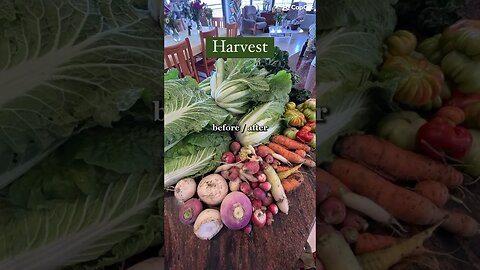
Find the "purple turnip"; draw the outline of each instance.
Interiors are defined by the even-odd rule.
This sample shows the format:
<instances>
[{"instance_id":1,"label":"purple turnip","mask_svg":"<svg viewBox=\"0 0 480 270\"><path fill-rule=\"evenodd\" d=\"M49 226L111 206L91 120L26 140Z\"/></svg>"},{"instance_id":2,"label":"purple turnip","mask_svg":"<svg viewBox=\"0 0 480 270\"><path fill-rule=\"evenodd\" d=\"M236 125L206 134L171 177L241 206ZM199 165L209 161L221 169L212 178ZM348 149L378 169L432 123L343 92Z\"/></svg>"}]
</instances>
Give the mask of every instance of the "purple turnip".
<instances>
[{"instance_id":1,"label":"purple turnip","mask_svg":"<svg viewBox=\"0 0 480 270\"><path fill-rule=\"evenodd\" d=\"M212 238L222 229L223 225L219 211L215 209L204 209L198 216L194 224L194 232L197 237L203 240L209 240Z\"/></svg>"},{"instance_id":2,"label":"purple turnip","mask_svg":"<svg viewBox=\"0 0 480 270\"><path fill-rule=\"evenodd\" d=\"M226 227L232 230L239 230L245 227L249 222L251 218L252 214L252 205L249 198L242 192L234 191L227 195L223 200L221 204L220 211L221 218Z\"/></svg>"},{"instance_id":3,"label":"purple turnip","mask_svg":"<svg viewBox=\"0 0 480 270\"><path fill-rule=\"evenodd\" d=\"M197 185L194 179L190 178L186 178L181 180L175 185L174 194L175 197L178 201L183 203L194 196L196 191Z\"/></svg>"},{"instance_id":4,"label":"purple turnip","mask_svg":"<svg viewBox=\"0 0 480 270\"><path fill-rule=\"evenodd\" d=\"M221 158L223 162L228 163L230 164L235 162L235 155L231 152L226 152L224 153L223 153Z\"/></svg>"},{"instance_id":5,"label":"purple turnip","mask_svg":"<svg viewBox=\"0 0 480 270\"><path fill-rule=\"evenodd\" d=\"M241 147L240 143L237 141L235 141L231 143L230 148L231 152L236 155L239 151Z\"/></svg>"},{"instance_id":6,"label":"purple turnip","mask_svg":"<svg viewBox=\"0 0 480 270\"><path fill-rule=\"evenodd\" d=\"M257 173L258 172L260 168L259 166L259 162L253 161L247 161L244 165L242 169L245 173L252 175Z\"/></svg>"},{"instance_id":7,"label":"purple turnip","mask_svg":"<svg viewBox=\"0 0 480 270\"><path fill-rule=\"evenodd\" d=\"M188 225L193 224L200 213L203 209L203 208L202 204L200 200L195 198L194 198L187 200L180 208L179 214L179 218L182 223Z\"/></svg>"},{"instance_id":8,"label":"purple turnip","mask_svg":"<svg viewBox=\"0 0 480 270\"><path fill-rule=\"evenodd\" d=\"M346 208L344 204L341 200L333 196L328 198L318 207L321 216L323 219L323 221L329 224L339 224L343 222L346 216Z\"/></svg>"},{"instance_id":9,"label":"purple turnip","mask_svg":"<svg viewBox=\"0 0 480 270\"><path fill-rule=\"evenodd\" d=\"M261 201L264 199L265 199L266 195L265 191L258 187L253 190L254 199L255 198Z\"/></svg>"},{"instance_id":10,"label":"purple turnip","mask_svg":"<svg viewBox=\"0 0 480 270\"><path fill-rule=\"evenodd\" d=\"M264 227L266 222L266 216L265 212L260 209L256 209L258 210L255 210L252 216L252 223L256 226L260 228Z\"/></svg>"},{"instance_id":11,"label":"purple turnip","mask_svg":"<svg viewBox=\"0 0 480 270\"><path fill-rule=\"evenodd\" d=\"M219 205L228 193L228 184L222 176L218 174L211 174L204 177L200 182L197 188L197 193L201 201L202 201L211 206Z\"/></svg>"}]
</instances>

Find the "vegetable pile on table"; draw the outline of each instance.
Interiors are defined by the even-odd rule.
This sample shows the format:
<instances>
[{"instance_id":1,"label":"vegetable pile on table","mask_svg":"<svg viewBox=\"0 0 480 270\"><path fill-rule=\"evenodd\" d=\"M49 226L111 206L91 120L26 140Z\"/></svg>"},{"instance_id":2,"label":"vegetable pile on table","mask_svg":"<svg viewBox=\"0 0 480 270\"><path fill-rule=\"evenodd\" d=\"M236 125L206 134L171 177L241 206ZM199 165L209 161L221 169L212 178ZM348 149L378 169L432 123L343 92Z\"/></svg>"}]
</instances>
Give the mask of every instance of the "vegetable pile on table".
<instances>
[{"instance_id":1,"label":"vegetable pile on table","mask_svg":"<svg viewBox=\"0 0 480 270\"><path fill-rule=\"evenodd\" d=\"M395 29L393 1L360 1L365 9L372 4L372 13L366 13L346 2L326 4L325 10L330 10L331 24L325 23L318 41L318 47L325 46L317 60L317 66L324 71L317 78L319 101L330 107L328 121L317 126L320 136L317 149L317 218L317 254L321 265L326 269L417 269L419 262L428 257L429 250L422 245L434 236L437 227L465 240L478 238L480 232L479 213L471 211L466 201L475 196L471 191L480 175L479 118L476 110L478 103L480 68L477 58L480 54L480 22L472 20L463 20L426 39L404 29ZM437 258L430 255L428 266L439 269ZM343 14L357 14L348 20L340 20ZM370 39L370 44L363 43L362 36ZM331 61L334 54L337 61Z\"/></svg>"},{"instance_id":2,"label":"vegetable pile on table","mask_svg":"<svg viewBox=\"0 0 480 270\"><path fill-rule=\"evenodd\" d=\"M173 192L180 206L178 217L181 223L193 226L193 232L199 239L211 240L224 226L231 230L241 230L250 235L254 227L260 228L274 224L274 216L281 212L288 215L289 209L287 194L300 187L304 179L301 166L316 167L311 155L315 145L315 99L296 100L299 104L289 101L292 89L292 76L296 76L288 69L275 68L279 63L270 63L264 59L218 59L215 64L216 69L212 76L198 83L190 77L179 79L177 70L171 70L165 74L165 187ZM277 54L281 58L277 61L285 62L285 53Z\"/></svg>"}]
</instances>

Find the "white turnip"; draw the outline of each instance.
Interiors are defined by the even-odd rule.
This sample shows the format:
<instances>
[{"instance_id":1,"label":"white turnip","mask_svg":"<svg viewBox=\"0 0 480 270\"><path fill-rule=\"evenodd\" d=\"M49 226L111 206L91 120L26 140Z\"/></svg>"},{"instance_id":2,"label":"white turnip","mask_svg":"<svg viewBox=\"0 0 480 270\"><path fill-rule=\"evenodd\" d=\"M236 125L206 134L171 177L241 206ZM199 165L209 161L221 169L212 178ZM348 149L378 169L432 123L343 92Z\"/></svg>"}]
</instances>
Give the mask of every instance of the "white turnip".
<instances>
[{"instance_id":1,"label":"white turnip","mask_svg":"<svg viewBox=\"0 0 480 270\"><path fill-rule=\"evenodd\" d=\"M201 201L202 201L211 206L219 205L228 193L228 185L225 179L221 175L217 174L211 174L204 177L200 182L197 188L197 193Z\"/></svg>"},{"instance_id":2,"label":"white turnip","mask_svg":"<svg viewBox=\"0 0 480 270\"><path fill-rule=\"evenodd\" d=\"M225 226L232 230L239 230L245 227L249 222L251 218L252 214L252 205L249 198L241 192L235 191L227 195L224 199L221 204L220 211L221 218Z\"/></svg>"},{"instance_id":3,"label":"white turnip","mask_svg":"<svg viewBox=\"0 0 480 270\"><path fill-rule=\"evenodd\" d=\"M196 191L197 185L194 179L192 178L186 178L181 180L175 185L174 194L175 198L180 202L182 203L186 201L194 196Z\"/></svg>"},{"instance_id":4,"label":"white turnip","mask_svg":"<svg viewBox=\"0 0 480 270\"><path fill-rule=\"evenodd\" d=\"M200 213L203 209L203 208L202 204L200 200L195 198L188 199L180 208L179 214L179 218L182 223L188 225L193 224Z\"/></svg>"},{"instance_id":5,"label":"white turnip","mask_svg":"<svg viewBox=\"0 0 480 270\"><path fill-rule=\"evenodd\" d=\"M197 237L203 240L209 240L212 238L222 229L223 225L219 211L215 209L206 209L200 213L197 218L194 224L194 232Z\"/></svg>"}]
</instances>

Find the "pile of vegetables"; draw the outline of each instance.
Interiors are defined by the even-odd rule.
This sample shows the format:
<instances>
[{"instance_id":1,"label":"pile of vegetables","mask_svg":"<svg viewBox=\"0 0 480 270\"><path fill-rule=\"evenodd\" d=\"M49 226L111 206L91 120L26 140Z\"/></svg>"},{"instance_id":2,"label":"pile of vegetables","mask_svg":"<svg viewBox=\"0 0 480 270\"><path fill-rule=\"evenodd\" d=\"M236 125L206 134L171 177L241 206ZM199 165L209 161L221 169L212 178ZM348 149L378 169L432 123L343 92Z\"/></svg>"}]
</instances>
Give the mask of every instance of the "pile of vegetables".
<instances>
[{"instance_id":1,"label":"pile of vegetables","mask_svg":"<svg viewBox=\"0 0 480 270\"><path fill-rule=\"evenodd\" d=\"M433 236L438 228L463 239L475 239L480 233L477 213L471 213L467 201L480 173L479 129L475 106L478 101L478 74L480 68L477 64L480 28L479 21L462 20L429 37L420 36L406 30L394 28L395 20L389 21L382 14L394 14L393 2L367 0L358 2L343 1L337 5L328 6L333 18L326 24L318 42L320 47L325 44L317 63L322 70L317 79L320 89L319 101L330 106L328 121L317 125L320 136L317 142L317 248L318 264L328 269L413 269L424 260L435 269L440 269L435 257L425 260L430 252L422 244ZM372 35L369 44L363 44L364 31ZM346 37L357 36L356 40Z\"/></svg>"}]
</instances>

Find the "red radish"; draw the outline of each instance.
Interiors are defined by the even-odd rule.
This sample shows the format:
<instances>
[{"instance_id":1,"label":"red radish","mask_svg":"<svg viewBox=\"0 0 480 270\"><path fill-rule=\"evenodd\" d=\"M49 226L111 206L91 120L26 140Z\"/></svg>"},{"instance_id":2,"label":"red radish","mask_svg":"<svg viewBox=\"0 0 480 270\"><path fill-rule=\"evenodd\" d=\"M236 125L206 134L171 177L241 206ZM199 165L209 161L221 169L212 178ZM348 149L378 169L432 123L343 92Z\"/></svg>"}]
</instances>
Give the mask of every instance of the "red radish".
<instances>
[{"instance_id":1,"label":"red radish","mask_svg":"<svg viewBox=\"0 0 480 270\"><path fill-rule=\"evenodd\" d=\"M358 231L363 231L367 230L369 223L355 211L350 209L347 209L346 216L344 220L341 225L341 227L350 227L355 229Z\"/></svg>"},{"instance_id":2,"label":"red radish","mask_svg":"<svg viewBox=\"0 0 480 270\"><path fill-rule=\"evenodd\" d=\"M231 152L233 152L233 154L237 154L239 151L241 147L240 143L236 141L235 141L231 143L230 148Z\"/></svg>"},{"instance_id":3,"label":"red radish","mask_svg":"<svg viewBox=\"0 0 480 270\"><path fill-rule=\"evenodd\" d=\"M251 192L251 188L250 184L246 182L242 182L240 185L240 189L244 194L249 195Z\"/></svg>"},{"instance_id":4,"label":"red radish","mask_svg":"<svg viewBox=\"0 0 480 270\"><path fill-rule=\"evenodd\" d=\"M250 235L252 231L252 227L253 228L251 224L249 224L242 230L248 235Z\"/></svg>"},{"instance_id":5,"label":"red radish","mask_svg":"<svg viewBox=\"0 0 480 270\"><path fill-rule=\"evenodd\" d=\"M258 210L255 210L252 216L252 221L254 225L260 228L264 227L266 222L266 214L260 209L256 209Z\"/></svg>"},{"instance_id":6,"label":"red radish","mask_svg":"<svg viewBox=\"0 0 480 270\"><path fill-rule=\"evenodd\" d=\"M265 213L266 215L266 225L268 226L272 225L273 221L273 213L268 210L267 209Z\"/></svg>"},{"instance_id":7,"label":"red radish","mask_svg":"<svg viewBox=\"0 0 480 270\"><path fill-rule=\"evenodd\" d=\"M262 206L262 201L257 199L253 199L252 205L255 210L257 209L261 209L263 205Z\"/></svg>"},{"instance_id":8,"label":"red radish","mask_svg":"<svg viewBox=\"0 0 480 270\"><path fill-rule=\"evenodd\" d=\"M242 169L245 173L252 175L257 173L258 172L260 168L259 167L259 163L255 161L247 161L244 165Z\"/></svg>"},{"instance_id":9,"label":"red radish","mask_svg":"<svg viewBox=\"0 0 480 270\"><path fill-rule=\"evenodd\" d=\"M239 230L245 227L249 222L251 218L253 209L249 198L245 194L235 191L228 194L224 199L221 204L220 211L221 218L225 226L232 230Z\"/></svg>"},{"instance_id":10,"label":"red radish","mask_svg":"<svg viewBox=\"0 0 480 270\"><path fill-rule=\"evenodd\" d=\"M271 184L268 182L262 182L264 183L260 183L259 186L260 188L266 192L270 190L271 188Z\"/></svg>"},{"instance_id":11,"label":"red radish","mask_svg":"<svg viewBox=\"0 0 480 270\"><path fill-rule=\"evenodd\" d=\"M229 182L229 187L230 191L239 191L240 189L241 182L240 178L236 178L235 180Z\"/></svg>"},{"instance_id":12,"label":"red radish","mask_svg":"<svg viewBox=\"0 0 480 270\"><path fill-rule=\"evenodd\" d=\"M269 164L273 163L275 159L274 159L272 155L267 155L265 158L265 162L267 162Z\"/></svg>"},{"instance_id":13,"label":"red radish","mask_svg":"<svg viewBox=\"0 0 480 270\"><path fill-rule=\"evenodd\" d=\"M195 198L194 198L187 200L180 208L179 214L179 218L182 223L188 225L193 224L200 213L203 209L203 206L200 200Z\"/></svg>"},{"instance_id":14,"label":"red radish","mask_svg":"<svg viewBox=\"0 0 480 270\"><path fill-rule=\"evenodd\" d=\"M259 171L256 175L261 173L264 170L267 163L264 161L260 161L259 164Z\"/></svg>"},{"instance_id":15,"label":"red radish","mask_svg":"<svg viewBox=\"0 0 480 270\"><path fill-rule=\"evenodd\" d=\"M319 180L317 180L316 183L316 203L317 205L321 203L331 195L331 191L330 186L326 183Z\"/></svg>"},{"instance_id":16,"label":"red radish","mask_svg":"<svg viewBox=\"0 0 480 270\"><path fill-rule=\"evenodd\" d=\"M252 188L253 189L257 188L259 184L258 182L254 182L250 183L250 184Z\"/></svg>"},{"instance_id":17,"label":"red radish","mask_svg":"<svg viewBox=\"0 0 480 270\"><path fill-rule=\"evenodd\" d=\"M329 224L339 224L343 222L346 216L346 208L342 201L337 198L332 196L327 199L321 204L320 205L319 210L324 222L328 223Z\"/></svg>"},{"instance_id":18,"label":"red radish","mask_svg":"<svg viewBox=\"0 0 480 270\"><path fill-rule=\"evenodd\" d=\"M229 170L229 174L227 178L228 180L232 181L238 178L239 176L239 169L237 167L233 167Z\"/></svg>"},{"instance_id":19,"label":"red radish","mask_svg":"<svg viewBox=\"0 0 480 270\"><path fill-rule=\"evenodd\" d=\"M264 199L265 199L266 195L265 191L258 187L253 190L253 194L255 198L261 201Z\"/></svg>"},{"instance_id":20,"label":"red radish","mask_svg":"<svg viewBox=\"0 0 480 270\"><path fill-rule=\"evenodd\" d=\"M270 203L272 204L268 205L268 210L275 215L278 214L279 208L278 210L278 206L274 203Z\"/></svg>"},{"instance_id":21,"label":"red radish","mask_svg":"<svg viewBox=\"0 0 480 270\"><path fill-rule=\"evenodd\" d=\"M262 199L263 206L268 206L273 203L274 200L273 199L272 195L269 193L267 193L267 194L263 200Z\"/></svg>"},{"instance_id":22,"label":"red radish","mask_svg":"<svg viewBox=\"0 0 480 270\"><path fill-rule=\"evenodd\" d=\"M235 157L233 153L231 152L225 152L224 154L223 152L222 158L221 156L222 161L230 164L235 162Z\"/></svg>"},{"instance_id":23,"label":"red radish","mask_svg":"<svg viewBox=\"0 0 480 270\"><path fill-rule=\"evenodd\" d=\"M255 176L258 180L258 181L262 183L265 182L266 182L267 178L265 174L262 172L257 172L259 173L255 174Z\"/></svg>"},{"instance_id":24,"label":"red radish","mask_svg":"<svg viewBox=\"0 0 480 270\"><path fill-rule=\"evenodd\" d=\"M239 155L238 155L235 157L235 161L236 163L241 162L241 159Z\"/></svg>"},{"instance_id":25,"label":"red radish","mask_svg":"<svg viewBox=\"0 0 480 270\"><path fill-rule=\"evenodd\" d=\"M268 154L269 156L269 153L268 148L263 147L259 147L261 148L256 151L257 155L263 158L267 156Z\"/></svg>"},{"instance_id":26,"label":"red radish","mask_svg":"<svg viewBox=\"0 0 480 270\"><path fill-rule=\"evenodd\" d=\"M187 178L180 180L175 186L174 195L177 200L182 203L186 201L194 196L196 192L197 185L194 179L192 178Z\"/></svg>"},{"instance_id":27,"label":"red radish","mask_svg":"<svg viewBox=\"0 0 480 270\"><path fill-rule=\"evenodd\" d=\"M351 227L344 227L340 230L342 234L347 242L347 243L351 244L356 242L358 238L359 234L357 230L355 228Z\"/></svg>"}]
</instances>

